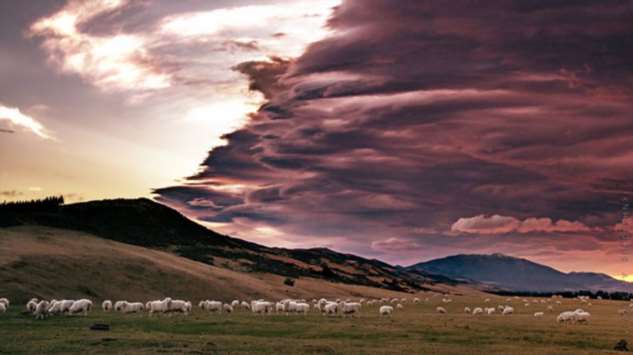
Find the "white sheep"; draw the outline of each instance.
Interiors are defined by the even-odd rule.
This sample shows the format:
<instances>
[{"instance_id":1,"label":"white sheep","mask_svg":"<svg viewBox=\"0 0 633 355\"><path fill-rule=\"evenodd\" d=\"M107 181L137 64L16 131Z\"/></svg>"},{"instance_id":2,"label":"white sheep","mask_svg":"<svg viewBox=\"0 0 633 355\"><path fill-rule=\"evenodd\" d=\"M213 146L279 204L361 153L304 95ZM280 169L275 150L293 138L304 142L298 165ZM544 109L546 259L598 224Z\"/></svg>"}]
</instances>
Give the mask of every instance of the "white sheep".
<instances>
[{"instance_id":1,"label":"white sheep","mask_svg":"<svg viewBox=\"0 0 633 355\"><path fill-rule=\"evenodd\" d=\"M271 302L265 301L261 301L257 300L259 301L252 301L251 304L251 311L254 313L258 314L262 314L271 313L273 309L273 305Z\"/></svg>"},{"instance_id":2,"label":"white sheep","mask_svg":"<svg viewBox=\"0 0 633 355\"><path fill-rule=\"evenodd\" d=\"M251 308L249 303L245 301L242 301L240 305L240 307L244 310L250 311Z\"/></svg>"},{"instance_id":3,"label":"white sheep","mask_svg":"<svg viewBox=\"0 0 633 355\"><path fill-rule=\"evenodd\" d=\"M166 299L160 300L150 301L149 304L146 304L147 308L149 312L150 316L154 313L164 313L168 312L170 308L169 307L172 300L171 298L167 297Z\"/></svg>"},{"instance_id":4,"label":"white sheep","mask_svg":"<svg viewBox=\"0 0 633 355\"><path fill-rule=\"evenodd\" d=\"M495 313L496 309L493 307L488 307L484 309L487 315L491 315Z\"/></svg>"},{"instance_id":5,"label":"white sheep","mask_svg":"<svg viewBox=\"0 0 633 355\"><path fill-rule=\"evenodd\" d=\"M3 303L4 304L6 309L10 306L10 302L9 299L2 297L4 298L0 298L0 303Z\"/></svg>"},{"instance_id":6,"label":"white sheep","mask_svg":"<svg viewBox=\"0 0 633 355\"><path fill-rule=\"evenodd\" d=\"M329 302L325 304L322 309L323 313L327 315L333 315L337 313L338 307L338 303L334 302Z\"/></svg>"},{"instance_id":7,"label":"white sheep","mask_svg":"<svg viewBox=\"0 0 633 355\"><path fill-rule=\"evenodd\" d=\"M68 313L73 304L74 304L75 300L61 300L60 303L60 312L63 313Z\"/></svg>"},{"instance_id":8,"label":"white sheep","mask_svg":"<svg viewBox=\"0 0 633 355\"><path fill-rule=\"evenodd\" d=\"M70 314L74 314L81 313L85 316L87 316L89 311L92 309L93 303L91 300L85 299L79 299L81 300L74 301L72 304L68 309L68 313Z\"/></svg>"},{"instance_id":9,"label":"white sheep","mask_svg":"<svg viewBox=\"0 0 633 355\"><path fill-rule=\"evenodd\" d=\"M481 314L483 313L483 309L479 307L477 307L473 309L472 314L475 315Z\"/></svg>"},{"instance_id":10,"label":"white sheep","mask_svg":"<svg viewBox=\"0 0 633 355\"><path fill-rule=\"evenodd\" d=\"M534 315L534 317L542 317L544 316L544 312L535 312Z\"/></svg>"},{"instance_id":11,"label":"white sheep","mask_svg":"<svg viewBox=\"0 0 633 355\"><path fill-rule=\"evenodd\" d=\"M223 306L223 310L227 313L232 313L234 310L233 306L230 304L224 304Z\"/></svg>"},{"instance_id":12,"label":"white sheep","mask_svg":"<svg viewBox=\"0 0 633 355\"><path fill-rule=\"evenodd\" d=\"M413 300L414 305L415 304L419 304L420 303L420 299L417 297L416 296Z\"/></svg>"},{"instance_id":13,"label":"white sheep","mask_svg":"<svg viewBox=\"0 0 633 355\"><path fill-rule=\"evenodd\" d=\"M145 306L143 303L139 302L133 302L121 301L116 303L115 311L123 313L139 313L144 311L145 310Z\"/></svg>"},{"instance_id":14,"label":"white sheep","mask_svg":"<svg viewBox=\"0 0 633 355\"><path fill-rule=\"evenodd\" d=\"M113 307L112 302L111 300L104 300L102 303L102 310L108 312L106 311L111 311Z\"/></svg>"},{"instance_id":15,"label":"white sheep","mask_svg":"<svg viewBox=\"0 0 633 355\"><path fill-rule=\"evenodd\" d=\"M32 298L26 305L26 310L31 313L33 313L35 310L39 301L37 298Z\"/></svg>"},{"instance_id":16,"label":"white sheep","mask_svg":"<svg viewBox=\"0 0 633 355\"><path fill-rule=\"evenodd\" d=\"M338 306L340 306L339 310L345 317L345 315L349 315L353 316L354 314L359 313L361 309L361 305L360 303L350 302L343 302L343 303ZM399 304L398 304L401 308L403 306Z\"/></svg>"},{"instance_id":17,"label":"white sheep","mask_svg":"<svg viewBox=\"0 0 633 355\"><path fill-rule=\"evenodd\" d=\"M473 312L472 311L470 307L465 307L464 309L464 313L465 313L469 314Z\"/></svg>"},{"instance_id":18,"label":"white sheep","mask_svg":"<svg viewBox=\"0 0 633 355\"><path fill-rule=\"evenodd\" d=\"M5 313L7 311L7 307L6 303L0 302L0 313Z\"/></svg>"},{"instance_id":19,"label":"white sheep","mask_svg":"<svg viewBox=\"0 0 633 355\"><path fill-rule=\"evenodd\" d=\"M443 307L438 307L440 306L436 307L436 312L442 314L446 314L447 312L447 310Z\"/></svg>"},{"instance_id":20,"label":"white sheep","mask_svg":"<svg viewBox=\"0 0 633 355\"><path fill-rule=\"evenodd\" d=\"M35 315L36 319L44 319L44 318L47 314L49 310L50 303L45 300L41 300L43 301L38 302L33 313Z\"/></svg>"},{"instance_id":21,"label":"white sheep","mask_svg":"<svg viewBox=\"0 0 633 355\"><path fill-rule=\"evenodd\" d=\"M204 310L211 312L216 312L221 313L223 307L222 302L218 301L206 300L207 301L202 301L199 303L199 307Z\"/></svg>"},{"instance_id":22,"label":"white sheep","mask_svg":"<svg viewBox=\"0 0 633 355\"><path fill-rule=\"evenodd\" d=\"M168 307L168 311L171 312L178 312L182 313L186 315L191 311L192 306L191 302L183 300L173 300L169 303Z\"/></svg>"},{"instance_id":23,"label":"white sheep","mask_svg":"<svg viewBox=\"0 0 633 355\"><path fill-rule=\"evenodd\" d=\"M295 312L298 313L304 314L304 315L309 313L310 307L309 303L301 302L295 304Z\"/></svg>"},{"instance_id":24,"label":"white sheep","mask_svg":"<svg viewBox=\"0 0 633 355\"><path fill-rule=\"evenodd\" d=\"M231 307L233 307L234 309L238 309L236 308L240 305L240 301L238 300L233 300L231 303Z\"/></svg>"},{"instance_id":25,"label":"white sheep","mask_svg":"<svg viewBox=\"0 0 633 355\"><path fill-rule=\"evenodd\" d=\"M505 315L509 315L514 313L514 308L509 306L507 306L503 309L502 314Z\"/></svg>"},{"instance_id":26,"label":"white sheep","mask_svg":"<svg viewBox=\"0 0 633 355\"><path fill-rule=\"evenodd\" d=\"M61 301L55 300L51 300L51 301L48 306L47 313L50 314L58 314L62 313L61 304L62 304Z\"/></svg>"},{"instance_id":27,"label":"white sheep","mask_svg":"<svg viewBox=\"0 0 633 355\"><path fill-rule=\"evenodd\" d=\"M397 309L402 309L405 307L401 304L399 302L396 306Z\"/></svg>"},{"instance_id":28,"label":"white sheep","mask_svg":"<svg viewBox=\"0 0 633 355\"><path fill-rule=\"evenodd\" d=\"M393 312L394 308L391 306L384 305L379 308L379 314L382 316L391 315Z\"/></svg>"},{"instance_id":29,"label":"white sheep","mask_svg":"<svg viewBox=\"0 0 633 355\"><path fill-rule=\"evenodd\" d=\"M563 323L574 322L575 320L575 315L573 311L566 311L562 312L557 316L556 321L559 323Z\"/></svg>"}]
</instances>

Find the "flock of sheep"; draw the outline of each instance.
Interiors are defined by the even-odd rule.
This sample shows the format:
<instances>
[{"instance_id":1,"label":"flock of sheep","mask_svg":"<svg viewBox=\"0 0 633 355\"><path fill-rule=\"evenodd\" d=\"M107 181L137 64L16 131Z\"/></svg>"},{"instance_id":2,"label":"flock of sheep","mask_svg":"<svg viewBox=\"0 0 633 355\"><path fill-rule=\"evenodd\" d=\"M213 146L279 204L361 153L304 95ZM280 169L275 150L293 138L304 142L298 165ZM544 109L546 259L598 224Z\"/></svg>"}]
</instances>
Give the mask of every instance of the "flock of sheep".
<instances>
[{"instance_id":1,"label":"flock of sheep","mask_svg":"<svg viewBox=\"0 0 633 355\"><path fill-rule=\"evenodd\" d=\"M384 316L390 316L397 309L402 309L409 299L403 298L386 298L367 300L362 298L357 301L336 299L332 300L322 299L314 299L310 302L302 299L286 299L276 302L267 301L262 299L249 301L234 300L230 303L214 300L203 300L198 303L198 307L204 311L215 313L231 313L239 310L251 312L257 314L301 314L305 315L312 311L331 316L339 315L344 316L354 316L360 313L362 307L377 306L379 315ZM112 311L126 314L146 312L150 315L156 314L181 313L187 316L192 310L192 302L183 300L178 300L167 297L166 299L149 301L145 303L122 300L114 302L107 300L102 302L102 310L107 312ZM93 303L90 299L68 300L40 300L34 297L26 305L26 310L38 319L42 319L48 316L65 314L70 315L80 314L86 316L92 309ZM495 307L464 307L464 313L475 315L491 315L498 312L503 315L510 315L514 313L514 307L500 304ZM555 321L561 323L588 323L591 316L589 312L579 308L574 311L565 311L559 314ZM554 296L550 299L534 299L530 302L525 298L520 301L528 308L531 304L547 304L547 312L553 312L553 303L561 305L560 297ZM6 298L0 298L0 313L6 312L11 302ZM437 306L436 312L442 314L449 313L445 307ZM580 302L592 306L587 297L579 297ZM441 300L446 304L453 302L451 298L446 295ZM546 312L536 311L533 317L543 317ZM619 309L618 314L623 315L629 312L625 309ZM505 299L509 303L520 299L517 297ZM411 302L417 304L423 301L416 297ZM483 302L489 304L491 299L485 298ZM633 309L633 302L628 306ZM426 297L425 303L431 301Z\"/></svg>"}]
</instances>

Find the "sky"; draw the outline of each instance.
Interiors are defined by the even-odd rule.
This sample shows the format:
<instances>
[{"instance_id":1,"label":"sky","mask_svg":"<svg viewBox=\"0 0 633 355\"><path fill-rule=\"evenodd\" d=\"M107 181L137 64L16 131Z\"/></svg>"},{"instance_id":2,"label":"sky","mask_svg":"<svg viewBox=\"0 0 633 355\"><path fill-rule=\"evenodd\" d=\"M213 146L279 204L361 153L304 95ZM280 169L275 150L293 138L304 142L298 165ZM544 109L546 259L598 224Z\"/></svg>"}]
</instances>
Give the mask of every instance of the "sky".
<instances>
[{"instance_id":1,"label":"sky","mask_svg":"<svg viewBox=\"0 0 633 355\"><path fill-rule=\"evenodd\" d=\"M102 198L149 196L222 233L268 245L284 247L325 247L403 265L459 253L500 253L527 258L567 271L597 271L633 281L633 216L629 216L633 195L633 0L474 0L397 2L381 0L172 1L160 0L0 1L0 201L64 194L69 202Z\"/></svg>"}]
</instances>

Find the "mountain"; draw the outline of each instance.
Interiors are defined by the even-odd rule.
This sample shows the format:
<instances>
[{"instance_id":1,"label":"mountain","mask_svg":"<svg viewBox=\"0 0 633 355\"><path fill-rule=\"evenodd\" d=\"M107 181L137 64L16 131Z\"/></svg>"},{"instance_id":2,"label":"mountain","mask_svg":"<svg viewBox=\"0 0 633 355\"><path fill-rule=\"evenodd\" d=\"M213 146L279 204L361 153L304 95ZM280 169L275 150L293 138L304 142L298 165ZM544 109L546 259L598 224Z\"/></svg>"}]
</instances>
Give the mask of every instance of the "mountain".
<instances>
[{"instance_id":1,"label":"mountain","mask_svg":"<svg viewBox=\"0 0 633 355\"><path fill-rule=\"evenodd\" d=\"M565 273L550 267L536 263L526 259L512 257L501 254L483 255L467 255L461 254L415 264L404 269L409 270L414 270L436 275L440 275L465 282L475 282L488 289L515 291L544 292L572 291L583 290L616 292L614 291L633 292L633 284L615 279L605 274L572 272Z\"/></svg>"},{"instance_id":2,"label":"mountain","mask_svg":"<svg viewBox=\"0 0 633 355\"><path fill-rule=\"evenodd\" d=\"M298 249L271 248L216 233L188 219L175 210L151 200L143 199L119 199L88 202L64 205L20 206L0 205L0 226L8 227L23 226L40 226L81 232L105 239L171 253L184 258L238 272L270 274L293 278L305 278L320 279L333 282L382 288L397 291L416 291L426 289L438 283L455 283L442 276L433 276L417 270L407 270L376 260L367 259L353 255L340 253L324 248Z\"/></svg>"}]
</instances>

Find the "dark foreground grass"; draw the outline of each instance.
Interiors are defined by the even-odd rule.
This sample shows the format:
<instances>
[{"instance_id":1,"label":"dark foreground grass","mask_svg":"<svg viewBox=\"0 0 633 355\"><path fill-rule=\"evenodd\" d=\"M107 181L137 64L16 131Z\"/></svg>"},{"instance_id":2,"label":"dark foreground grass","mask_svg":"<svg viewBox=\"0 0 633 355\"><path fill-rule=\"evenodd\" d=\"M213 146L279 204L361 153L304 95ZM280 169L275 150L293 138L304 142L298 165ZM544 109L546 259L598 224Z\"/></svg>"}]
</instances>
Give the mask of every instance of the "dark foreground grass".
<instances>
[{"instance_id":1,"label":"dark foreground grass","mask_svg":"<svg viewBox=\"0 0 633 355\"><path fill-rule=\"evenodd\" d=\"M189 316L176 315L170 316L124 315L94 311L88 316L54 317L39 321L21 313L21 307L13 306L7 313L0 315L0 354L244 354L248 353L265 354L599 354L616 353L611 350L618 340L624 339L631 343L632 322L630 318L617 315L617 310L626 307L626 303L603 301L591 307L592 320L590 325L561 325L554 323L555 314L563 310L579 308L579 304L573 303L557 306L558 310L539 320L532 315L540 305L527 308L516 304L517 314L510 316L495 315L477 317L460 313L465 305L473 306L482 300L463 298L444 306L450 310L448 315L440 315L432 312L437 304L408 305L389 319L377 316L377 307L365 307L360 317L354 318L324 317L315 313L305 316L288 316L282 315L260 316L247 313L212 315L196 310ZM110 324L111 331L90 331L89 326L95 323Z\"/></svg>"}]
</instances>

